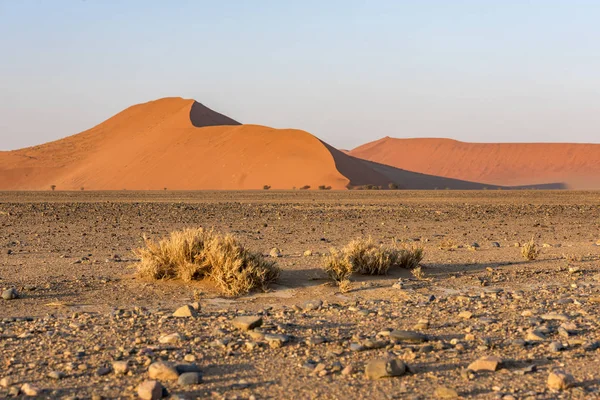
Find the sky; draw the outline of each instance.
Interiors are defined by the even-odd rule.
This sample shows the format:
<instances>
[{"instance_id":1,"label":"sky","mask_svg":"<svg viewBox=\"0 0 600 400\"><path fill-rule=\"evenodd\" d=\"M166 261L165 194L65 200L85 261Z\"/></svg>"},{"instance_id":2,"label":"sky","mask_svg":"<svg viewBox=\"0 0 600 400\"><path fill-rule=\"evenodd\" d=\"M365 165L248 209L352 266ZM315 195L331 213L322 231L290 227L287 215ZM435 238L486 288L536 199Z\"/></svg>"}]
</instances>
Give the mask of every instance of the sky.
<instances>
[{"instance_id":1,"label":"sky","mask_svg":"<svg viewBox=\"0 0 600 400\"><path fill-rule=\"evenodd\" d=\"M203 1L199 0L0 0L0 150L9 150L43 143L86 130L133 104L174 96L194 99L241 122L306 130L338 148L348 149L384 137L445 137L474 142L600 142L600 0L565 0L436 0L304 0L300 1L256 0Z\"/></svg>"}]
</instances>

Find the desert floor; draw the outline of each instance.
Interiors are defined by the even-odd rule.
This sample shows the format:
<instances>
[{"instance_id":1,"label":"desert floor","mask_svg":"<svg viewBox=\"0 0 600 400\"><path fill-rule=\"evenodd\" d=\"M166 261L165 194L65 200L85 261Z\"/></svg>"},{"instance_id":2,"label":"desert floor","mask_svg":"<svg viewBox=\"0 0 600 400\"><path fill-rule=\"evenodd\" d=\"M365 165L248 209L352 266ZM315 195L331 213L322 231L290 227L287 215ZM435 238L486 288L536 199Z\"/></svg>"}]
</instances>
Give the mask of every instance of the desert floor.
<instances>
[{"instance_id":1,"label":"desert floor","mask_svg":"<svg viewBox=\"0 0 600 400\"><path fill-rule=\"evenodd\" d=\"M463 398L506 399L600 398L600 192L500 191L462 192L449 191L261 192L57 192L0 192L0 289L16 288L20 298L0 301L0 380L0 398L16 395L25 382L38 389L40 398L135 398L138 385L148 378L148 365L156 360L194 364L202 370L203 383L185 386L169 380L160 381L173 398L260 399L424 399L457 395ZM281 280L268 291L235 298L222 297L209 283L150 282L136 279L134 249L143 245L142 235L157 239L176 229L200 226L234 233L251 249L268 254L274 246L280 249ZM385 244L396 239L425 246L421 277L400 269L378 277L353 276L350 290L343 293L322 272L323 254L356 238L370 237ZM381 357L397 357L409 365L409 374L371 381L365 377L365 363ZM551 390L547 384L549 373L557 368L573 375L575 382L568 390ZM468 372L468 365L483 356L500 356L502 365L496 372ZM230 322L238 315L262 316L263 325L252 333L237 331ZM537 261L525 261L516 246L533 238L542 249ZM201 309L197 317L173 318L173 310L198 299ZM390 330L421 332L420 338L410 341L391 339ZM128 372L119 374L113 366L115 361L127 361ZM283 334L289 341L283 344L264 334ZM179 334L166 343L158 338L174 333ZM455 243L459 248L441 249L442 243Z\"/></svg>"}]
</instances>

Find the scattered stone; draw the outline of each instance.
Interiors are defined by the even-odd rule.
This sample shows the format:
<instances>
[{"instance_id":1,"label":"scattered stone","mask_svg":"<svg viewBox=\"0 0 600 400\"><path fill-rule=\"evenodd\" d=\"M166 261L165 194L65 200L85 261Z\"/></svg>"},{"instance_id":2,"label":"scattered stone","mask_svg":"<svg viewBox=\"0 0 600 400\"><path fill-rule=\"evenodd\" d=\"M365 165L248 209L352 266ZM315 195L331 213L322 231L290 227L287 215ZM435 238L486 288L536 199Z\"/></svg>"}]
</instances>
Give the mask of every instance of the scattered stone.
<instances>
[{"instance_id":1,"label":"scattered stone","mask_svg":"<svg viewBox=\"0 0 600 400\"><path fill-rule=\"evenodd\" d=\"M179 375L180 374L181 374L193 372L198 373L202 373L202 372L201 368L197 365L196 364L192 364L182 363L183 364L179 364L175 365L175 368Z\"/></svg>"},{"instance_id":2,"label":"scattered stone","mask_svg":"<svg viewBox=\"0 0 600 400\"><path fill-rule=\"evenodd\" d=\"M15 288L11 288L4 290L2 293L2 298L5 300L10 300L17 299L20 297L19 294Z\"/></svg>"},{"instance_id":3,"label":"scattered stone","mask_svg":"<svg viewBox=\"0 0 600 400\"><path fill-rule=\"evenodd\" d=\"M13 379L10 378L12 377L2 377L4 378L0 379L0 386L6 388L12 385L13 383Z\"/></svg>"},{"instance_id":4,"label":"scattered stone","mask_svg":"<svg viewBox=\"0 0 600 400\"><path fill-rule=\"evenodd\" d=\"M196 309L189 305L184 305L176 310L173 314L174 317L197 317L198 313Z\"/></svg>"},{"instance_id":5,"label":"scattered stone","mask_svg":"<svg viewBox=\"0 0 600 400\"><path fill-rule=\"evenodd\" d=\"M202 381L202 375L198 372L185 372L180 375L178 379L178 384L183 386L194 385L200 384Z\"/></svg>"},{"instance_id":6,"label":"scattered stone","mask_svg":"<svg viewBox=\"0 0 600 400\"><path fill-rule=\"evenodd\" d=\"M575 382L573 376L563 371L557 370L550 373L547 381L547 385L549 389L556 390L564 390L569 388L573 386Z\"/></svg>"},{"instance_id":7,"label":"scattered stone","mask_svg":"<svg viewBox=\"0 0 600 400\"><path fill-rule=\"evenodd\" d=\"M562 343L557 341L554 341L549 344L549 351L552 352L559 352L564 349L564 347Z\"/></svg>"},{"instance_id":8,"label":"scattered stone","mask_svg":"<svg viewBox=\"0 0 600 400\"><path fill-rule=\"evenodd\" d=\"M99 376L103 376L107 375L112 371L111 368L107 367L101 367L97 369L96 374Z\"/></svg>"},{"instance_id":9,"label":"scattered stone","mask_svg":"<svg viewBox=\"0 0 600 400\"><path fill-rule=\"evenodd\" d=\"M112 363L112 367L113 371L117 374L125 374L129 371L129 366L127 361L116 361Z\"/></svg>"},{"instance_id":10,"label":"scattered stone","mask_svg":"<svg viewBox=\"0 0 600 400\"><path fill-rule=\"evenodd\" d=\"M159 343L164 344L174 344L179 342L182 341L182 336L178 333L173 333L171 334L165 335L160 337L159 339Z\"/></svg>"},{"instance_id":11,"label":"scattered stone","mask_svg":"<svg viewBox=\"0 0 600 400\"><path fill-rule=\"evenodd\" d=\"M352 365L350 364L348 365L342 369L341 374L345 376L351 375L354 373L354 369Z\"/></svg>"},{"instance_id":12,"label":"scattered stone","mask_svg":"<svg viewBox=\"0 0 600 400\"><path fill-rule=\"evenodd\" d=\"M313 252L310 250L306 250L305 252L304 250L303 256L305 257L309 257L313 255Z\"/></svg>"},{"instance_id":13,"label":"scattered stone","mask_svg":"<svg viewBox=\"0 0 600 400\"><path fill-rule=\"evenodd\" d=\"M389 335L392 340L408 342L424 342L429 340L427 336L417 332L397 330L392 330Z\"/></svg>"},{"instance_id":14,"label":"scattered stone","mask_svg":"<svg viewBox=\"0 0 600 400\"><path fill-rule=\"evenodd\" d=\"M554 320L561 321L569 321L569 317L568 316L564 314L554 313L547 313L549 314L544 314L540 316L541 319L550 321Z\"/></svg>"},{"instance_id":15,"label":"scattered stone","mask_svg":"<svg viewBox=\"0 0 600 400\"><path fill-rule=\"evenodd\" d=\"M537 331L530 331L532 332L528 332L525 338L526 341L531 342L538 342L546 340L546 337L541 332Z\"/></svg>"},{"instance_id":16,"label":"scattered stone","mask_svg":"<svg viewBox=\"0 0 600 400\"><path fill-rule=\"evenodd\" d=\"M365 372L367 379L378 379L386 377L391 377L400 376L404 375L407 371L407 366L402 360L398 359L377 359L368 362L366 366Z\"/></svg>"},{"instance_id":17,"label":"scattered stone","mask_svg":"<svg viewBox=\"0 0 600 400\"><path fill-rule=\"evenodd\" d=\"M65 375L64 374L63 372L59 371L52 371L48 373L47 377L51 379L58 380L63 379Z\"/></svg>"},{"instance_id":18,"label":"scattered stone","mask_svg":"<svg viewBox=\"0 0 600 400\"><path fill-rule=\"evenodd\" d=\"M313 311L317 310L321 308L323 303L321 300L308 300L310 301L306 301L301 308L305 311Z\"/></svg>"},{"instance_id":19,"label":"scattered stone","mask_svg":"<svg viewBox=\"0 0 600 400\"><path fill-rule=\"evenodd\" d=\"M281 253L280 249L276 248L272 248L269 254L271 256L269 257L277 258L282 257L282 253Z\"/></svg>"},{"instance_id":20,"label":"scattered stone","mask_svg":"<svg viewBox=\"0 0 600 400\"><path fill-rule=\"evenodd\" d=\"M472 318L473 314L472 312L468 311L463 311L458 314L458 317L464 319L468 319Z\"/></svg>"},{"instance_id":21,"label":"scattered stone","mask_svg":"<svg viewBox=\"0 0 600 400\"><path fill-rule=\"evenodd\" d=\"M151 364L148 369L148 372L150 379L161 380L159 381L168 380L178 380L179 374L174 366L170 363L161 361L158 361Z\"/></svg>"},{"instance_id":22,"label":"scattered stone","mask_svg":"<svg viewBox=\"0 0 600 400\"><path fill-rule=\"evenodd\" d=\"M258 316L240 316L232 320L231 324L236 328L244 331L248 331L257 327L261 326L263 322L262 317Z\"/></svg>"},{"instance_id":23,"label":"scattered stone","mask_svg":"<svg viewBox=\"0 0 600 400\"><path fill-rule=\"evenodd\" d=\"M139 398L143 400L160 400L163 396L163 387L159 381L153 380L147 380L138 385L137 391Z\"/></svg>"},{"instance_id":24,"label":"scattered stone","mask_svg":"<svg viewBox=\"0 0 600 400\"><path fill-rule=\"evenodd\" d=\"M498 370L502 363L502 359L498 357L494 356L485 356L473 362L469 365L467 369L473 371L477 372L482 371L489 371L494 372Z\"/></svg>"},{"instance_id":25,"label":"scattered stone","mask_svg":"<svg viewBox=\"0 0 600 400\"><path fill-rule=\"evenodd\" d=\"M38 396L40 395L41 391L40 389L28 383L26 383L21 386L21 391L24 395L33 397Z\"/></svg>"},{"instance_id":26,"label":"scattered stone","mask_svg":"<svg viewBox=\"0 0 600 400\"><path fill-rule=\"evenodd\" d=\"M459 396L456 390L445 387L439 387L434 391L434 395L436 398L443 399L455 399L459 397Z\"/></svg>"},{"instance_id":27,"label":"scattered stone","mask_svg":"<svg viewBox=\"0 0 600 400\"><path fill-rule=\"evenodd\" d=\"M491 242L491 246L494 247L498 248L501 247L499 242Z\"/></svg>"}]
</instances>

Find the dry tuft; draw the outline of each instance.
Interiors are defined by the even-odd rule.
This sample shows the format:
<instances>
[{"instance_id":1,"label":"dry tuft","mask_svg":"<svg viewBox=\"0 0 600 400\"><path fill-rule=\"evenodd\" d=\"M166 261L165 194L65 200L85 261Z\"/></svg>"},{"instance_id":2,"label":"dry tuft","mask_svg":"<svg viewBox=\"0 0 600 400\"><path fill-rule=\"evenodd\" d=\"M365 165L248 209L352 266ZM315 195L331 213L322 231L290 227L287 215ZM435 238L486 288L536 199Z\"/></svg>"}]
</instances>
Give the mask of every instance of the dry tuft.
<instances>
[{"instance_id":1,"label":"dry tuft","mask_svg":"<svg viewBox=\"0 0 600 400\"><path fill-rule=\"evenodd\" d=\"M343 282L348 280L354 271L352 264L344 252L342 250L341 252L334 248L332 248L329 255L325 258L325 264L324 269L330 278L336 282L340 285Z\"/></svg>"},{"instance_id":2,"label":"dry tuft","mask_svg":"<svg viewBox=\"0 0 600 400\"><path fill-rule=\"evenodd\" d=\"M275 262L265 260L262 255L248 250L232 235L223 235L200 228L172 232L168 238L164 238L156 242L145 238L146 247L137 250L136 254L141 260L138 265L138 275L143 278L158 279L179 279L185 282L207 278L215 282L225 294L233 296L248 293L251 289L260 288L265 289L267 285L277 279L280 271Z\"/></svg>"},{"instance_id":3,"label":"dry tuft","mask_svg":"<svg viewBox=\"0 0 600 400\"><path fill-rule=\"evenodd\" d=\"M424 256L424 248L414 244L408 248L408 246L401 249L399 258L398 259L398 265L402 268L413 270L417 268L421 262Z\"/></svg>"},{"instance_id":4,"label":"dry tuft","mask_svg":"<svg viewBox=\"0 0 600 400\"><path fill-rule=\"evenodd\" d=\"M539 256L540 252L540 251L535 242L533 236L530 241L526 243L525 243L521 249L521 253L524 258L529 261L534 260Z\"/></svg>"}]
</instances>

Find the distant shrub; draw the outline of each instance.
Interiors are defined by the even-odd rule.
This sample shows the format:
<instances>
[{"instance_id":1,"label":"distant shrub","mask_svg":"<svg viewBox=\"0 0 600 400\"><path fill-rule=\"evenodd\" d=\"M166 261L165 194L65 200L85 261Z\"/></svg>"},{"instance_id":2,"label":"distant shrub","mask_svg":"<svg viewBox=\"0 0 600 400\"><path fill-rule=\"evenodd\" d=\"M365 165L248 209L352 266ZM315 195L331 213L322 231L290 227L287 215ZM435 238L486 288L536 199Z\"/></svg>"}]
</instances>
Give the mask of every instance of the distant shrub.
<instances>
[{"instance_id":1,"label":"distant shrub","mask_svg":"<svg viewBox=\"0 0 600 400\"><path fill-rule=\"evenodd\" d=\"M248 250L233 236L220 234L200 228L172 232L169 237L161 239L157 242L144 238L146 247L138 249L134 253L141 259L137 266L139 276L143 278L160 279L179 279L185 282L206 278L214 281L221 291L228 295L235 296L246 293L255 288L264 288L278 278L280 271L275 262L266 260L260 253L255 253Z\"/></svg>"},{"instance_id":2,"label":"distant shrub","mask_svg":"<svg viewBox=\"0 0 600 400\"><path fill-rule=\"evenodd\" d=\"M84 191L84 187L83 186L79 189L82 191Z\"/></svg>"},{"instance_id":3,"label":"distant shrub","mask_svg":"<svg viewBox=\"0 0 600 400\"><path fill-rule=\"evenodd\" d=\"M56 185L51 185L50 187L52 191L55 191L56 187Z\"/></svg>"},{"instance_id":4,"label":"distant shrub","mask_svg":"<svg viewBox=\"0 0 600 400\"><path fill-rule=\"evenodd\" d=\"M163 190L166 191L167 191L167 187L164 187Z\"/></svg>"},{"instance_id":5,"label":"distant shrub","mask_svg":"<svg viewBox=\"0 0 600 400\"><path fill-rule=\"evenodd\" d=\"M524 244L522 248L521 249L521 253L523 257L527 260L531 261L536 259L539 255L540 251L535 242L533 236L530 241Z\"/></svg>"},{"instance_id":6,"label":"distant shrub","mask_svg":"<svg viewBox=\"0 0 600 400\"><path fill-rule=\"evenodd\" d=\"M388 188L391 190L398 190L399 188L398 184L392 182L388 184Z\"/></svg>"},{"instance_id":7,"label":"distant shrub","mask_svg":"<svg viewBox=\"0 0 600 400\"><path fill-rule=\"evenodd\" d=\"M302 190L307 190L311 188L311 187L310 185L307 185L303 186L299 189Z\"/></svg>"},{"instance_id":8,"label":"distant shrub","mask_svg":"<svg viewBox=\"0 0 600 400\"><path fill-rule=\"evenodd\" d=\"M366 185L362 185L354 187L355 190L380 190L384 187L375 185L369 184Z\"/></svg>"},{"instance_id":9,"label":"distant shrub","mask_svg":"<svg viewBox=\"0 0 600 400\"><path fill-rule=\"evenodd\" d=\"M263 188L263 190L267 190L271 189L271 186L269 185L264 185Z\"/></svg>"},{"instance_id":10,"label":"distant shrub","mask_svg":"<svg viewBox=\"0 0 600 400\"><path fill-rule=\"evenodd\" d=\"M321 185L317 188L320 190L331 190L332 188L331 186Z\"/></svg>"}]
</instances>

